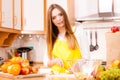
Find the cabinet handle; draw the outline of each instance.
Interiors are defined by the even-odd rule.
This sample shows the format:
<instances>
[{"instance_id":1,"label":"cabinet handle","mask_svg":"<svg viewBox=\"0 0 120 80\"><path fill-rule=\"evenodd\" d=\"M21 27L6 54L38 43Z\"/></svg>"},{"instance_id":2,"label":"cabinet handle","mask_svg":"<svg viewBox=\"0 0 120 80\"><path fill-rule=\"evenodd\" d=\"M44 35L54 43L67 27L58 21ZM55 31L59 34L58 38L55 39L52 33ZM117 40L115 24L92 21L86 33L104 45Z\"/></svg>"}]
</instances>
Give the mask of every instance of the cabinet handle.
<instances>
[{"instance_id":1,"label":"cabinet handle","mask_svg":"<svg viewBox=\"0 0 120 80\"><path fill-rule=\"evenodd\" d=\"M18 17L14 16L14 26L18 25L17 24L17 18Z\"/></svg>"},{"instance_id":2,"label":"cabinet handle","mask_svg":"<svg viewBox=\"0 0 120 80\"><path fill-rule=\"evenodd\" d=\"M6 22L4 21L5 17L5 13L3 12L2 12L1 17L2 19L2 23Z\"/></svg>"},{"instance_id":3,"label":"cabinet handle","mask_svg":"<svg viewBox=\"0 0 120 80\"><path fill-rule=\"evenodd\" d=\"M24 23L23 23L25 27L26 23L26 17L24 20Z\"/></svg>"}]
</instances>

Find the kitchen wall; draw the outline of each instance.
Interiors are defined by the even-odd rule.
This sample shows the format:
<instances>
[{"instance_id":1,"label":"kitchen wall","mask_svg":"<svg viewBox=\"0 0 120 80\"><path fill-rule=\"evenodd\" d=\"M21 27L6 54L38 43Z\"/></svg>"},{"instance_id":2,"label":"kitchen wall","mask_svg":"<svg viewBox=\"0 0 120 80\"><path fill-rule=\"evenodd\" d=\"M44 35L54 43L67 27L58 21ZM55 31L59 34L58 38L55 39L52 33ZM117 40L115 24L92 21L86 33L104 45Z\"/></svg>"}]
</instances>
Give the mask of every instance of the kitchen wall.
<instances>
[{"instance_id":1,"label":"kitchen wall","mask_svg":"<svg viewBox=\"0 0 120 80\"><path fill-rule=\"evenodd\" d=\"M43 56L45 55L46 47L46 42L45 35L19 35L12 45L10 47L4 48L1 47L0 50L0 56L6 58L4 59L8 59L9 56L8 55L7 51L11 49L13 50L13 49L21 47L26 47L33 46L33 50L31 50L28 54L28 59L32 61L39 62L43 61Z\"/></svg>"},{"instance_id":2,"label":"kitchen wall","mask_svg":"<svg viewBox=\"0 0 120 80\"><path fill-rule=\"evenodd\" d=\"M118 26L120 25L120 21L110 22L104 21L100 21L102 22L92 22L76 23L76 24L73 28L81 49L81 52L84 58L93 59L103 59L101 60L106 61L106 44L105 33L107 32L111 32L110 29L113 25L117 25ZM7 47L9 48L4 48L0 47L0 57L4 57L6 60L8 57L7 50L21 47L32 46L34 47L34 49L28 53L29 59L29 60L37 62L41 62L42 61L47 62L45 61L44 61L44 57L46 54L46 42L45 35L19 35L12 45L13 46ZM94 32L97 31L98 37L97 35L98 39L98 43L99 47L97 50L91 51L90 50L90 32L91 30L93 34L92 35L93 39L92 37L92 44L95 46L96 43L95 36Z\"/></svg>"},{"instance_id":3,"label":"kitchen wall","mask_svg":"<svg viewBox=\"0 0 120 80\"><path fill-rule=\"evenodd\" d=\"M76 27L77 26L75 33L76 35L81 48L81 51L83 55L83 57L90 59L100 59L104 61L106 61L106 58L110 56L106 56L107 52L106 51L106 38L105 34L108 32L111 32L111 27L114 26L120 26L120 21L89 21L91 22L77 23ZM99 48L96 50L90 51L90 33L92 30L92 45L94 46L96 45L95 32L96 30L97 32L97 41Z\"/></svg>"},{"instance_id":4,"label":"kitchen wall","mask_svg":"<svg viewBox=\"0 0 120 80\"><path fill-rule=\"evenodd\" d=\"M119 27L120 23L119 21L113 22L108 22L102 21L104 22L90 22L80 23L76 23L76 24L73 28L78 41L81 49L81 52L84 58L93 59L101 59L105 61L106 61L106 46L105 33L107 32L111 32L110 29L113 25L118 25ZM6 60L8 57L7 50L21 47L32 46L34 47L34 49L28 53L29 59L29 60L37 62L40 62L44 60L44 57L43 57L46 53L46 42L45 35L19 35L12 45L13 46L11 46L7 48L2 48L1 46L0 51L0 56L5 58ZM95 47L96 42L95 37L95 33L93 32L97 31L98 37L97 35L98 39L98 43L99 47L97 50L91 51L90 50L90 32L91 30L93 34L92 35L93 39L92 37L92 43Z\"/></svg>"}]
</instances>

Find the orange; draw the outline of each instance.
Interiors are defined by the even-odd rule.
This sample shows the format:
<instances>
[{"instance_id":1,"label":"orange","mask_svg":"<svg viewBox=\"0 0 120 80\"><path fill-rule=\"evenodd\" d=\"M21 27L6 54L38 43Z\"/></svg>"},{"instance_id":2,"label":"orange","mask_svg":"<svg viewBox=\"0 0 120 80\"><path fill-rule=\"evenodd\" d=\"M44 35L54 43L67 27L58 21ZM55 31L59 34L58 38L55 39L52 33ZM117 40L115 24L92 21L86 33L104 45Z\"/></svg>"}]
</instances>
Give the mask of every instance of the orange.
<instances>
[{"instance_id":1,"label":"orange","mask_svg":"<svg viewBox=\"0 0 120 80\"><path fill-rule=\"evenodd\" d=\"M10 61L14 64L19 63L19 61L23 60L22 59L22 57L13 57Z\"/></svg>"},{"instance_id":2,"label":"orange","mask_svg":"<svg viewBox=\"0 0 120 80\"><path fill-rule=\"evenodd\" d=\"M21 70L21 66L18 64L13 64L9 66L7 70L8 72L9 73L15 75L19 75Z\"/></svg>"},{"instance_id":3,"label":"orange","mask_svg":"<svg viewBox=\"0 0 120 80\"><path fill-rule=\"evenodd\" d=\"M1 67L2 72L7 73L7 68L12 64L10 63L4 63Z\"/></svg>"}]
</instances>

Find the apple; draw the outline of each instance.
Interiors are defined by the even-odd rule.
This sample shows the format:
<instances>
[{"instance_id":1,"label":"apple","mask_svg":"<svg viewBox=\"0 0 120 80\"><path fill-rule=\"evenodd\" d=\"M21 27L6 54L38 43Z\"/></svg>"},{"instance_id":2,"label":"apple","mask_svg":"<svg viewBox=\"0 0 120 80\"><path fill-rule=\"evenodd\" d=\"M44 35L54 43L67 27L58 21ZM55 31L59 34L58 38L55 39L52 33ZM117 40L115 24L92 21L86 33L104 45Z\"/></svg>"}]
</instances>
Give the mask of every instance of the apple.
<instances>
[{"instance_id":1,"label":"apple","mask_svg":"<svg viewBox=\"0 0 120 80\"><path fill-rule=\"evenodd\" d=\"M21 73L22 75L26 75L29 74L29 68L21 68Z\"/></svg>"},{"instance_id":2,"label":"apple","mask_svg":"<svg viewBox=\"0 0 120 80\"><path fill-rule=\"evenodd\" d=\"M19 61L18 64L20 64L22 68L29 68L30 65L28 60L27 59L23 59Z\"/></svg>"},{"instance_id":3,"label":"apple","mask_svg":"<svg viewBox=\"0 0 120 80\"><path fill-rule=\"evenodd\" d=\"M29 68L29 72L32 73L37 73L38 71L38 67L34 67L30 66Z\"/></svg>"},{"instance_id":4,"label":"apple","mask_svg":"<svg viewBox=\"0 0 120 80\"><path fill-rule=\"evenodd\" d=\"M22 68L29 68L29 66L30 66L28 62L22 62L21 65Z\"/></svg>"},{"instance_id":5,"label":"apple","mask_svg":"<svg viewBox=\"0 0 120 80\"><path fill-rule=\"evenodd\" d=\"M111 31L114 33L119 31L119 30L118 26L113 26L112 28L111 26Z\"/></svg>"},{"instance_id":6,"label":"apple","mask_svg":"<svg viewBox=\"0 0 120 80\"><path fill-rule=\"evenodd\" d=\"M29 66L29 73L32 73L32 68L33 67Z\"/></svg>"},{"instance_id":7,"label":"apple","mask_svg":"<svg viewBox=\"0 0 120 80\"><path fill-rule=\"evenodd\" d=\"M36 67L32 67L32 73L37 73L38 72L38 68Z\"/></svg>"}]
</instances>

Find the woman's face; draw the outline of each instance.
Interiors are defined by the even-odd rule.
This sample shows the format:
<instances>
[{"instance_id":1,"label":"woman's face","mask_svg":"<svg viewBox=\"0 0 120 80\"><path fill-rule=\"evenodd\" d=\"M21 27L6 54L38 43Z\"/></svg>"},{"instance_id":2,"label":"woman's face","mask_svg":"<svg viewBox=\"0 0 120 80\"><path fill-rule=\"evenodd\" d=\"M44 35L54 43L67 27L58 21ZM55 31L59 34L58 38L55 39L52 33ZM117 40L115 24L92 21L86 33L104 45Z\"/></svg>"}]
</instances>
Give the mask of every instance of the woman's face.
<instances>
[{"instance_id":1,"label":"woman's face","mask_svg":"<svg viewBox=\"0 0 120 80\"><path fill-rule=\"evenodd\" d=\"M64 21L64 17L62 13L59 9L55 8L54 10L53 8L52 15L52 21L54 24L55 25L59 28L62 27L64 27L65 23Z\"/></svg>"}]
</instances>

